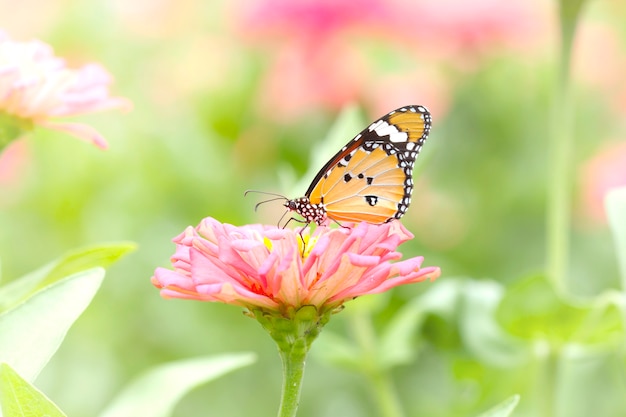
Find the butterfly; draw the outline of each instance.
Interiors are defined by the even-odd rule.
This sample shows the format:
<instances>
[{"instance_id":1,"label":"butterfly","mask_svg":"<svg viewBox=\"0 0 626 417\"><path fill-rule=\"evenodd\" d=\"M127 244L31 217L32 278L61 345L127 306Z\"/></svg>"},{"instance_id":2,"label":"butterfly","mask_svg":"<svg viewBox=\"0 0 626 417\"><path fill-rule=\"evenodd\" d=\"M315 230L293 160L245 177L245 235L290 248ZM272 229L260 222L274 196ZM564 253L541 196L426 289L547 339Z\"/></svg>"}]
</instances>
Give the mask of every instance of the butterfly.
<instances>
[{"instance_id":1,"label":"butterfly","mask_svg":"<svg viewBox=\"0 0 626 417\"><path fill-rule=\"evenodd\" d=\"M399 108L375 121L357 135L323 166L314 178L304 196L296 199L286 199L283 206L303 217L303 223L321 225L329 219L338 222L366 222L378 224L401 218L406 212L410 204L413 187L412 173L416 159L430 131L432 120L429 112L424 106L412 105Z\"/></svg>"}]
</instances>

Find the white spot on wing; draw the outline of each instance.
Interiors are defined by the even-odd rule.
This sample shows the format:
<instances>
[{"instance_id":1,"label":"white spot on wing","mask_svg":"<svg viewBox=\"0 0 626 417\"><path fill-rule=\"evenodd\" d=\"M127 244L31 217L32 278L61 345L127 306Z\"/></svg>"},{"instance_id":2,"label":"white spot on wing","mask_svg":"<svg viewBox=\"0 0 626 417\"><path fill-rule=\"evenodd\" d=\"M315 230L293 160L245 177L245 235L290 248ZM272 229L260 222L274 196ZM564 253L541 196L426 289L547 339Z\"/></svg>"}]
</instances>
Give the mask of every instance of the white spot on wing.
<instances>
[{"instance_id":1,"label":"white spot on wing","mask_svg":"<svg viewBox=\"0 0 626 417\"><path fill-rule=\"evenodd\" d=\"M383 123L387 123L382 120L378 120L370 125L368 129L371 131L378 129L379 126Z\"/></svg>"},{"instance_id":2,"label":"white spot on wing","mask_svg":"<svg viewBox=\"0 0 626 417\"><path fill-rule=\"evenodd\" d=\"M407 142L408 138L408 134L404 132L400 132L394 125L391 125L381 119L378 124L372 129L374 125L370 126L370 130L375 130L378 136L389 136L391 142L398 143L403 142Z\"/></svg>"}]
</instances>

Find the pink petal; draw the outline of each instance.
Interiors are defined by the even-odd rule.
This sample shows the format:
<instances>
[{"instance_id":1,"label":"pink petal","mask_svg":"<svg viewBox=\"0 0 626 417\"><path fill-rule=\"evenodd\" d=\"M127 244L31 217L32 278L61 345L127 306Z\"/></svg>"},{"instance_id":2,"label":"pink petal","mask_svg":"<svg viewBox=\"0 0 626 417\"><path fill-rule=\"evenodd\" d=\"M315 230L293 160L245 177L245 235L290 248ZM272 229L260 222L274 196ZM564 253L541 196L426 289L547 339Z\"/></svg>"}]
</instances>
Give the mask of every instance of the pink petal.
<instances>
[{"instance_id":1,"label":"pink petal","mask_svg":"<svg viewBox=\"0 0 626 417\"><path fill-rule=\"evenodd\" d=\"M39 122L39 125L55 130L66 132L82 140L93 143L93 144L102 149L108 149L108 144L102 135L101 135L94 129L88 125L73 123L43 122Z\"/></svg>"},{"instance_id":2,"label":"pink petal","mask_svg":"<svg viewBox=\"0 0 626 417\"><path fill-rule=\"evenodd\" d=\"M159 288L163 296L222 302L246 307L278 310L282 312L289 308L312 305L322 308L334 308L357 296L381 292L398 285L436 278L441 272L435 267L419 269L424 258L417 257L395 262L401 256L396 247L411 236L398 221L380 225L360 224L350 228L331 229L323 226L317 228L309 240L310 252L303 260L299 233L309 233L308 228L303 231L256 225L238 227L206 218L195 228L190 227L174 239L177 252L171 257L175 272L158 267L152 280L153 284Z\"/></svg>"}]
</instances>

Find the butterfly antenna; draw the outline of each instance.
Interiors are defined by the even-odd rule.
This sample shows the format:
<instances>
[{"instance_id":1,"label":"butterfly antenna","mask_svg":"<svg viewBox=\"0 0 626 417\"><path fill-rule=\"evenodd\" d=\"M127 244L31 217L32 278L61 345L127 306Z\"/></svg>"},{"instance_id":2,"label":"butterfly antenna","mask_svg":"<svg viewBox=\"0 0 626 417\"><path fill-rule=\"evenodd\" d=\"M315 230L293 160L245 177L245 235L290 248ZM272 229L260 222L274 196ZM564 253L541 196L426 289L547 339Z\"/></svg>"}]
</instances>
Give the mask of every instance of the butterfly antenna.
<instances>
[{"instance_id":1,"label":"butterfly antenna","mask_svg":"<svg viewBox=\"0 0 626 417\"><path fill-rule=\"evenodd\" d=\"M256 212L259 206L262 204L278 200L286 200L286 198L282 197L277 197L275 198L274 198L266 200L260 202L255 205L254 210Z\"/></svg>"},{"instance_id":2,"label":"butterfly antenna","mask_svg":"<svg viewBox=\"0 0 626 417\"><path fill-rule=\"evenodd\" d=\"M279 197L284 199L287 200L288 198L281 194L269 192L267 192L256 190L247 190L244 192L244 196L246 196L250 193L254 193L268 195Z\"/></svg>"},{"instance_id":3,"label":"butterfly antenna","mask_svg":"<svg viewBox=\"0 0 626 417\"><path fill-rule=\"evenodd\" d=\"M283 195L277 193L267 192L255 190L249 190L245 191L244 196L247 196L248 193L256 193L266 195L275 196L275 198L273 198L266 200L260 202L255 205L254 210L256 212L259 206L262 204L278 200L288 200L288 198Z\"/></svg>"}]
</instances>

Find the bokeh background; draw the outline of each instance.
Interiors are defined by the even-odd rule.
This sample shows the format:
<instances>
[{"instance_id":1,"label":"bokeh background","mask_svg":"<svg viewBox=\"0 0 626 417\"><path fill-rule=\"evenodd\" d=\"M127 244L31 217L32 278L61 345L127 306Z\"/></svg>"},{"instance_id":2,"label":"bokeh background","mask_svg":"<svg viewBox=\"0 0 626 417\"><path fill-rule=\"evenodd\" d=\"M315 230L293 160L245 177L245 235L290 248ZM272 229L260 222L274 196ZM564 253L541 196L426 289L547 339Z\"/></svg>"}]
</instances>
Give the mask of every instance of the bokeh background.
<instances>
[{"instance_id":1,"label":"bokeh background","mask_svg":"<svg viewBox=\"0 0 626 417\"><path fill-rule=\"evenodd\" d=\"M508 284L544 269L549 122L558 48L557 2L536 0L414 1L407 0L311 1L88 0L0 0L0 28L16 40L42 39L71 65L100 61L114 76L113 94L131 99L135 109L127 114L111 112L79 118L99 129L111 146L106 152L62 134L39 130L13 145L0 160L0 252L3 281L14 279L76 247L102 242L127 240L139 243L139 249L109 270L101 292L75 326L36 384L71 416L94 416L126 383L144 369L166 361L214 353L253 351L260 357L256 364L192 391L176 409L175 416L275 415L281 380L279 357L271 339L236 307L160 298L149 280L156 266L167 266L174 249L171 238L208 215L236 225L259 222L274 224L283 212L279 202L254 212L257 196L243 198L247 188L301 196L317 167L310 160L324 160L337 150L323 141L342 109L352 108L365 124L404 104L425 104L433 114L433 131L418 161L413 205L402 221L416 238L402 247L406 256L425 255L425 264L442 267L441 281L459 276ZM573 61L575 124L574 214L569 286L576 295L589 296L619 285L615 255L602 207L603 194L611 185L626 184L626 2L599 0L587 4L576 40ZM533 392L532 383L520 369L493 368L471 355L456 334L455 323L435 320L418 334L421 350L415 361L393 373L408 415L471 416L515 393ZM306 372L300 416L377 416L376 410L360 376L317 359L315 344ZM394 290L377 311L377 323L382 327L393 311L435 284L422 284ZM328 327L328 332L350 332L340 313ZM609 402L607 416L624 415ZM530 415L522 405L515 416Z\"/></svg>"}]
</instances>

